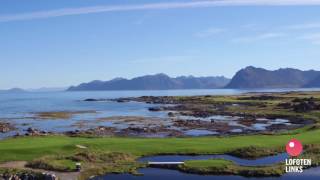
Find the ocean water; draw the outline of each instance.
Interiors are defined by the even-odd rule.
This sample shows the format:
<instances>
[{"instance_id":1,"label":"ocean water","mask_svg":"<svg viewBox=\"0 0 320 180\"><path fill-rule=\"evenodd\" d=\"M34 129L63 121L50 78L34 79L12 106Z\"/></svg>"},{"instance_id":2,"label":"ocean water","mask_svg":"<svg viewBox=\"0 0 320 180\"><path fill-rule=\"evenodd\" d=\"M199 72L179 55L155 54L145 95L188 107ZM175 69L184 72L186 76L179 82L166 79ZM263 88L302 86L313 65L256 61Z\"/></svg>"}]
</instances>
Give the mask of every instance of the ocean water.
<instances>
[{"instance_id":1,"label":"ocean water","mask_svg":"<svg viewBox=\"0 0 320 180\"><path fill-rule=\"evenodd\" d=\"M46 131L61 132L70 130L81 129L81 128L75 126L76 123L83 121L92 121L98 118L116 116L134 116L157 117L167 117L167 112L154 112L148 111L148 108L157 105L136 102L120 103L110 101L96 102L85 102L84 99L91 98L112 98L127 97L150 96L181 96L204 95L235 95L248 92L274 92L297 91L313 91L319 89L270 89L248 90L220 89L212 89L210 90L170 90L148 91L97 91L75 92L46 92L6 93L0 93L0 121L13 123L18 129L17 131L0 134L0 138L11 136L18 132L23 133L27 128L31 127ZM70 119L37 119L34 115L38 112L67 111L87 111L89 110L98 111L94 114L79 114L75 115ZM90 127L94 125L109 125L101 122L88 125ZM197 133L197 131L189 132L191 134Z\"/></svg>"},{"instance_id":2,"label":"ocean water","mask_svg":"<svg viewBox=\"0 0 320 180\"><path fill-rule=\"evenodd\" d=\"M88 91L70 92L66 91L58 92L37 92L15 93L0 93L0 117L24 113L44 111L69 111L86 110L90 109L95 110L102 110L109 109L114 110L121 109L125 111L127 108L132 110L137 104L132 104L106 103L96 102L96 103L80 101L89 98L114 98L127 97L150 96L181 96L204 95L235 95L250 92L276 92L299 91L315 91L320 89L262 89L254 90L250 89L246 90L224 89L212 89L210 90L165 90L143 91ZM134 109L135 110L141 108L142 104Z\"/></svg>"}]
</instances>

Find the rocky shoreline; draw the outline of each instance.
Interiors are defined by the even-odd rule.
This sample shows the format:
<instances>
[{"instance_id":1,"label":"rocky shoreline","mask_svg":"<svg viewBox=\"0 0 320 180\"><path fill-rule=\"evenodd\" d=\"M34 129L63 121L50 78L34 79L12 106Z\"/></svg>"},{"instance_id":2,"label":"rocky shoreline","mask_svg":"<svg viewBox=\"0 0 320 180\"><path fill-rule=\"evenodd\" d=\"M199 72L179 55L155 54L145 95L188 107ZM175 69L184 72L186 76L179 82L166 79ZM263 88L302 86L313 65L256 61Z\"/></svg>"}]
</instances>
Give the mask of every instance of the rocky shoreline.
<instances>
[{"instance_id":1,"label":"rocky shoreline","mask_svg":"<svg viewBox=\"0 0 320 180\"><path fill-rule=\"evenodd\" d=\"M12 131L16 129L12 124L4 122L0 122L0 133L6 133Z\"/></svg>"},{"instance_id":2,"label":"rocky shoreline","mask_svg":"<svg viewBox=\"0 0 320 180\"><path fill-rule=\"evenodd\" d=\"M107 116L95 115L99 113L91 110L83 111L73 111L39 112L34 114L41 119L58 120L68 120L74 116L83 114L87 115L92 114L95 116L92 120L86 120L78 119L67 127L68 130L61 132L50 132L39 129L33 128L24 129L16 134L16 136L41 136L62 134L70 136L107 136L130 137L175 137L198 136L217 136L247 134L265 134L283 132L314 124L316 120L309 116L305 116L306 113L318 111L320 107L318 99L311 96L301 97L301 94L283 93L268 94L248 94L237 96L147 96L112 99L84 99L87 103L98 101L112 101L120 103L126 103L131 101L140 102L148 104L146 108L150 113L155 113L156 116ZM15 128L8 123L0 123L0 133L7 133ZM157 116L157 112L164 115Z\"/></svg>"}]
</instances>

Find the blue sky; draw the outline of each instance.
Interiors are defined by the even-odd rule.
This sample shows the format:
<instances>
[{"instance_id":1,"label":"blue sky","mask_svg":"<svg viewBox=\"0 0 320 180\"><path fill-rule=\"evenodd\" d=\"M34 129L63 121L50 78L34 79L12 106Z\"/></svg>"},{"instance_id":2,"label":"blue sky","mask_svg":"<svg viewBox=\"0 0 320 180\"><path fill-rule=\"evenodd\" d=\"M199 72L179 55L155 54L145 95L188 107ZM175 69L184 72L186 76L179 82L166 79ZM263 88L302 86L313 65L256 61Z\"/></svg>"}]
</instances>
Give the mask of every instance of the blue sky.
<instances>
[{"instance_id":1,"label":"blue sky","mask_svg":"<svg viewBox=\"0 0 320 180\"><path fill-rule=\"evenodd\" d=\"M16 87L28 88L47 87L60 87L72 85L97 79L106 80L118 77L130 78L146 74L165 73L171 76L186 75L204 76L221 75L232 77L237 70L250 65L271 69L276 69L282 67L291 67L305 70L310 69L320 70L320 1L314 0L223 0L216 1L194 0L175 1L123 0L32 0L25 1L16 0L0 0L0 74L1 78L0 89Z\"/></svg>"}]
</instances>

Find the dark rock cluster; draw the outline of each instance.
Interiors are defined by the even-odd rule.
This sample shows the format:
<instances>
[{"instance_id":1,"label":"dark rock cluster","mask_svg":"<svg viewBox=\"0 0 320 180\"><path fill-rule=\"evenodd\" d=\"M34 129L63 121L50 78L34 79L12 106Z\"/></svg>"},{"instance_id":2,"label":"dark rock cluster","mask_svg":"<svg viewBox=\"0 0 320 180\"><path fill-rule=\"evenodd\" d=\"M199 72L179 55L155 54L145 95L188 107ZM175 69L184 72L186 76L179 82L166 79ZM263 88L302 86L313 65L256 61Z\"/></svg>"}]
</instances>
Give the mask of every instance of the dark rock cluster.
<instances>
[{"instance_id":1,"label":"dark rock cluster","mask_svg":"<svg viewBox=\"0 0 320 180\"><path fill-rule=\"evenodd\" d=\"M10 123L1 123L0 121L0 133L5 133L11 131L15 129Z\"/></svg>"},{"instance_id":2,"label":"dark rock cluster","mask_svg":"<svg viewBox=\"0 0 320 180\"><path fill-rule=\"evenodd\" d=\"M252 96L246 97L242 97L236 98L239 100L273 100L280 99L280 97L273 96L267 95L260 95L258 96Z\"/></svg>"},{"instance_id":3,"label":"dark rock cluster","mask_svg":"<svg viewBox=\"0 0 320 180\"><path fill-rule=\"evenodd\" d=\"M86 130L77 130L65 132L66 135L71 136L87 135L100 136L113 136L115 133L116 129L112 127L108 127L101 126L93 128Z\"/></svg>"},{"instance_id":4,"label":"dark rock cluster","mask_svg":"<svg viewBox=\"0 0 320 180\"><path fill-rule=\"evenodd\" d=\"M314 110L320 110L320 105L315 103L314 101L304 101L293 105L293 109L294 111L299 113L308 112Z\"/></svg>"},{"instance_id":5,"label":"dark rock cluster","mask_svg":"<svg viewBox=\"0 0 320 180\"><path fill-rule=\"evenodd\" d=\"M173 129L168 128L163 126L158 126L160 127L129 127L120 131L118 134L118 135L123 136L142 136L146 137L157 136L162 136L160 135L167 136L172 136L176 137L179 136L183 136L183 133L180 131Z\"/></svg>"},{"instance_id":6,"label":"dark rock cluster","mask_svg":"<svg viewBox=\"0 0 320 180\"><path fill-rule=\"evenodd\" d=\"M83 100L89 102L102 101L107 101L107 99L99 99L90 98Z\"/></svg>"},{"instance_id":7,"label":"dark rock cluster","mask_svg":"<svg viewBox=\"0 0 320 180\"><path fill-rule=\"evenodd\" d=\"M0 174L0 180L58 180L58 178L55 174L49 173L44 173L40 174L34 173L14 173L16 174L8 173L3 173L5 174Z\"/></svg>"},{"instance_id":8,"label":"dark rock cluster","mask_svg":"<svg viewBox=\"0 0 320 180\"><path fill-rule=\"evenodd\" d=\"M26 130L28 132L24 135L29 136L42 136L47 135L52 133L49 132L40 130L30 127Z\"/></svg>"},{"instance_id":9,"label":"dark rock cluster","mask_svg":"<svg viewBox=\"0 0 320 180\"><path fill-rule=\"evenodd\" d=\"M286 109L291 109L296 112L299 113L304 113L309 112L315 110L320 110L320 105L315 98L311 97L309 98L296 98L290 102L286 102L278 104L278 108L279 107Z\"/></svg>"}]
</instances>

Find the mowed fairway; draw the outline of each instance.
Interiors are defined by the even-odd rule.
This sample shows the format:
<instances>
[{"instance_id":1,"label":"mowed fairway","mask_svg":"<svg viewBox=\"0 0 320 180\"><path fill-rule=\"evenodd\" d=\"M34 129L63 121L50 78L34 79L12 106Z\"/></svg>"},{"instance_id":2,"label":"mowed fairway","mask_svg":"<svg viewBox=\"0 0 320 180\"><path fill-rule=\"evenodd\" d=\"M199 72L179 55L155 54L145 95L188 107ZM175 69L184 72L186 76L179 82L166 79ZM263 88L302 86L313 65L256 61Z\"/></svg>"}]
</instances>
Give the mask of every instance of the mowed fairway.
<instances>
[{"instance_id":1,"label":"mowed fairway","mask_svg":"<svg viewBox=\"0 0 320 180\"><path fill-rule=\"evenodd\" d=\"M160 154L218 154L227 153L233 150L240 148L252 146L267 148L284 148L286 143L293 138L300 140L304 144L320 144L320 130L309 130L299 134L289 135L252 135L244 136L222 137L206 137L184 138L111 138L113 137L97 138L74 137L60 136L34 137L26 137L12 138L0 141L0 161L19 161L23 160L28 161L42 156L55 154L66 155L71 154L79 150L76 145L86 146L91 151L122 152L130 153L136 156L142 156Z\"/></svg>"}]
</instances>

